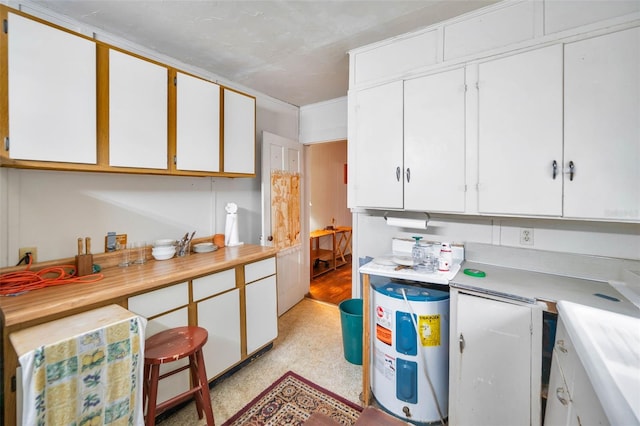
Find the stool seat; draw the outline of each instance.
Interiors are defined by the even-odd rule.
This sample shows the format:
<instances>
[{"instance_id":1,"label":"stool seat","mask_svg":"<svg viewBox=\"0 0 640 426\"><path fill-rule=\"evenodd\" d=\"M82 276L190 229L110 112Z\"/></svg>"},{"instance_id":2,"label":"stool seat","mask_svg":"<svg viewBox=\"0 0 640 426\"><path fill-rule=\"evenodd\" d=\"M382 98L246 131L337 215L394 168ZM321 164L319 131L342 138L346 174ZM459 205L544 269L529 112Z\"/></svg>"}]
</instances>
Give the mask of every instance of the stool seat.
<instances>
[{"instance_id":1,"label":"stool seat","mask_svg":"<svg viewBox=\"0 0 640 426\"><path fill-rule=\"evenodd\" d=\"M200 327L190 326L185 326L171 329L161 332L150 337L145 341L145 364L162 364L176 361L192 354L204 346L208 339L208 334L206 330Z\"/></svg>"},{"instance_id":2,"label":"stool seat","mask_svg":"<svg viewBox=\"0 0 640 426\"><path fill-rule=\"evenodd\" d=\"M202 350L208 339L208 333L206 329L194 326L186 326L166 330L152 336L145 340L144 383L143 402L147 406L146 419L146 425L150 426L155 424L156 415L186 400L192 395L195 399L197 412L200 419L206 416L207 425L214 426L214 421L209 392L209 387ZM157 404L158 381L189 368L191 375L191 389L160 404ZM189 356L189 364L160 375L159 370L161 365L179 360Z\"/></svg>"}]
</instances>

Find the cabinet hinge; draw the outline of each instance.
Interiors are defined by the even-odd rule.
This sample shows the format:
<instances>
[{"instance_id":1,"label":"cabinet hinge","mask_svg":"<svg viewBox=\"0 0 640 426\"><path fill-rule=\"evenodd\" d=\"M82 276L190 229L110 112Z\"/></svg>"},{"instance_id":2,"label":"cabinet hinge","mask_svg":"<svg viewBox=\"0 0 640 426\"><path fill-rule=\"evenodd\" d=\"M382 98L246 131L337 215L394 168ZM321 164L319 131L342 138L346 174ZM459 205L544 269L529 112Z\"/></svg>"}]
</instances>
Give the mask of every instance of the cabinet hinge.
<instances>
[{"instance_id":1,"label":"cabinet hinge","mask_svg":"<svg viewBox=\"0 0 640 426\"><path fill-rule=\"evenodd\" d=\"M5 151L9 151L10 147L10 140L8 136L4 138L4 145Z\"/></svg>"},{"instance_id":2,"label":"cabinet hinge","mask_svg":"<svg viewBox=\"0 0 640 426\"><path fill-rule=\"evenodd\" d=\"M532 334L533 336L533 324L530 323L529 326L531 336Z\"/></svg>"},{"instance_id":3,"label":"cabinet hinge","mask_svg":"<svg viewBox=\"0 0 640 426\"><path fill-rule=\"evenodd\" d=\"M479 90L479 82L476 82L475 85L477 90Z\"/></svg>"},{"instance_id":4,"label":"cabinet hinge","mask_svg":"<svg viewBox=\"0 0 640 426\"><path fill-rule=\"evenodd\" d=\"M466 84L464 84L464 92L466 93L468 90L468 85Z\"/></svg>"},{"instance_id":5,"label":"cabinet hinge","mask_svg":"<svg viewBox=\"0 0 640 426\"><path fill-rule=\"evenodd\" d=\"M5 34L8 34L8 21L9 20L5 19L3 21L3 30Z\"/></svg>"},{"instance_id":6,"label":"cabinet hinge","mask_svg":"<svg viewBox=\"0 0 640 426\"><path fill-rule=\"evenodd\" d=\"M12 376L11 379L11 390L12 392L16 392L17 388L16 381L16 376Z\"/></svg>"},{"instance_id":7,"label":"cabinet hinge","mask_svg":"<svg viewBox=\"0 0 640 426\"><path fill-rule=\"evenodd\" d=\"M176 165L177 165L177 157L175 154L173 157L173 164Z\"/></svg>"},{"instance_id":8,"label":"cabinet hinge","mask_svg":"<svg viewBox=\"0 0 640 426\"><path fill-rule=\"evenodd\" d=\"M174 86L177 86L177 77L174 77L173 80Z\"/></svg>"}]
</instances>

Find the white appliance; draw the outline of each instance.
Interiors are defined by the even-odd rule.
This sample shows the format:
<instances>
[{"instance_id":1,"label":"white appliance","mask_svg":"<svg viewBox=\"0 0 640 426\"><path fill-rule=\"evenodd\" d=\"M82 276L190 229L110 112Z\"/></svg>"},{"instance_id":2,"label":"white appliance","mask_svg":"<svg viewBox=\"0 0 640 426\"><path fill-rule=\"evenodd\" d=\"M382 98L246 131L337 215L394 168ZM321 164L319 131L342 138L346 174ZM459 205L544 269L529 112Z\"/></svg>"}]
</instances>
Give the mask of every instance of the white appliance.
<instances>
[{"instance_id":1,"label":"white appliance","mask_svg":"<svg viewBox=\"0 0 640 426\"><path fill-rule=\"evenodd\" d=\"M427 424L441 421L448 417L449 327L449 294L446 286L438 289L376 279L372 281L370 311L372 344L371 373L371 386L374 397L381 407L398 417L415 424Z\"/></svg>"},{"instance_id":2,"label":"white appliance","mask_svg":"<svg viewBox=\"0 0 640 426\"><path fill-rule=\"evenodd\" d=\"M392 254L378 257L359 268L359 272L369 274L371 286L370 318L371 352L370 378L373 395L380 406L390 413L406 421L420 425L439 423L448 417L449 325L449 283L456 275L464 258L464 246L452 243L452 264L449 271L426 272L419 268L411 268L413 261L410 253L416 241L399 238L392 238ZM440 242L421 242L426 251L439 256Z\"/></svg>"}]
</instances>

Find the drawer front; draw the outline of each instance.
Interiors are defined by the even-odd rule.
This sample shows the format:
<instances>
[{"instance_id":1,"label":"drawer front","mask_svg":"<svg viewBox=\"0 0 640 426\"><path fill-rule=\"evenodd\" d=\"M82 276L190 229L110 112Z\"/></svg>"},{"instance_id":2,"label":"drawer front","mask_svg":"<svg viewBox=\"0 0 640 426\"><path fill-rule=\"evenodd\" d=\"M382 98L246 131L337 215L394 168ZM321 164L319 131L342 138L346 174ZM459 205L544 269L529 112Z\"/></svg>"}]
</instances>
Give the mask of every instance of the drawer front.
<instances>
[{"instance_id":1,"label":"drawer front","mask_svg":"<svg viewBox=\"0 0 640 426\"><path fill-rule=\"evenodd\" d=\"M215 295L231 289L235 288L236 284L235 269L231 269L225 271L194 279L192 283L193 289L193 297L194 301L198 301L207 297Z\"/></svg>"},{"instance_id":2,"label":"drawer front","mask_svg":"<svg viewBox=\"0 0 640 426\"><path fill-rule=\"evenodd\" d=\"M189 304L188 284L185 282L132 297L128 299L128 310L144 317L148 318Z\"/></svg>"},{"instance_id":3,"label":"drawer front","mask_svg":"<svg viewBox=\"0 0 640 426\"><path fill-rule=\"evenodd\" d=\"M275 257L256 262L245 265L245 283L249 283L274 274L276 273L276 261Z\"/></svg>"}]
</instances>

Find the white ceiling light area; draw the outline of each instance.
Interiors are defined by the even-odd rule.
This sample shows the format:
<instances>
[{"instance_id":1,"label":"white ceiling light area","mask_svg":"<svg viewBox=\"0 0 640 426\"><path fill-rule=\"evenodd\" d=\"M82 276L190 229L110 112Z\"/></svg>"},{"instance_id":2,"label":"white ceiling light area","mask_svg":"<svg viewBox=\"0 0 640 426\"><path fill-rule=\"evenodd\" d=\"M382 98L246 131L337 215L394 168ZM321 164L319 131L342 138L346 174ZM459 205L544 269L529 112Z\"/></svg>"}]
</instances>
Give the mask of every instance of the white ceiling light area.
<instances>
[{"instance_id":1,"label":"white ceiling light area","mask_svg":"<svg viewBox=\"0 0 640 426\"><path fill-rule=\"evenodd\" d=\"M421 0L399 1L342 0L326 1L300 0L224 1L154 0L28 0L8 3L22 4L64 15L74 20L180 61L293 105L301 106L345 96L348 88L348 50L431 25L490 4L497 0Z\"/></svg>"}]
</instances>

